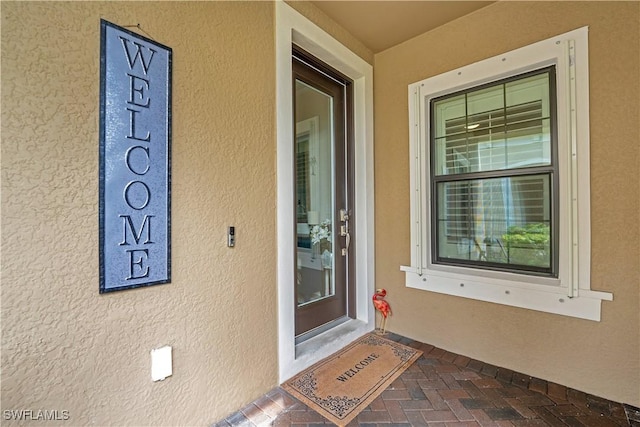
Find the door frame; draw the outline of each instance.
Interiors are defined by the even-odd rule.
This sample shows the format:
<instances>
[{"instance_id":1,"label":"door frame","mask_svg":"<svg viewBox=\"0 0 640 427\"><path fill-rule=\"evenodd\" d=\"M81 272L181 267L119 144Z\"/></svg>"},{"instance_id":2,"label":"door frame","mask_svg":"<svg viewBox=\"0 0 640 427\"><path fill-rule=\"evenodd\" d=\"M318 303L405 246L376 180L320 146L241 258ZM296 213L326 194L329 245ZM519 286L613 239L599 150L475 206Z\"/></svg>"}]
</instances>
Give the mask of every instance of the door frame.
<instances>
[{"instance_id":1,"label":"door frame","mask_svg":"<svg viewBox=\"0 0 640 427\"><path fill-rule=\"evenodd\" d=\"M373 67L284 2L278 0L275 4L276 22L276 106L277 156L277 265L279 381L283 382L299 372L342 348L365 333L374 330L374 311L369 299L375 288L374 250L373 97ZM297 45L351 79L353 83L354 159L354 220L359 231L356 236L354 243L358 255L355 261L355 319L350 320L296 346L295 341L295 260L294 197L295 187L293 166L295 153L293 141L294 137L292 75L292 44Z\"/></svg>"}]
</instances>

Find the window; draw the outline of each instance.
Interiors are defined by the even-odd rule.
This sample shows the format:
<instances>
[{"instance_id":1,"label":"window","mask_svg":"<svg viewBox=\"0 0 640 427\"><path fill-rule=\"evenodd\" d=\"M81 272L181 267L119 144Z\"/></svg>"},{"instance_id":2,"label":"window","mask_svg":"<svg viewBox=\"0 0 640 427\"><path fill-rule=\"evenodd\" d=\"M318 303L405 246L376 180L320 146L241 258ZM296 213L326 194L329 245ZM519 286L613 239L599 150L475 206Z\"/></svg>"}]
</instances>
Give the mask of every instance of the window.
<instances>
[{"instance_id":1,"label":"window","mask_svg":"<svg viewBox=\"0 0 640 427\"><path fill-rule=\"evenodd\" d=\"M599 321L602 300L612 300L612 294L590 290L589 108L588 81L588 31L586 27L409 85L411 204L411 265L400 267L406 274L406 285L414 288Z\"/></svg>"},{"instance_id":2,"label":"window","mask_svg":"<svg viewBox=\"0 0 640 427\"><path fill-rule=\"evenodd\" d=\"M431 181L433 197L431 207L434 263L553 276L557 276L555 259L557 238L554 234L557 218L555 214L557 191L555 167L556 160L555 111L554 98L555 66L429 100L430 101L431 133L429 140Z\"/></svg>"}]
</instances>

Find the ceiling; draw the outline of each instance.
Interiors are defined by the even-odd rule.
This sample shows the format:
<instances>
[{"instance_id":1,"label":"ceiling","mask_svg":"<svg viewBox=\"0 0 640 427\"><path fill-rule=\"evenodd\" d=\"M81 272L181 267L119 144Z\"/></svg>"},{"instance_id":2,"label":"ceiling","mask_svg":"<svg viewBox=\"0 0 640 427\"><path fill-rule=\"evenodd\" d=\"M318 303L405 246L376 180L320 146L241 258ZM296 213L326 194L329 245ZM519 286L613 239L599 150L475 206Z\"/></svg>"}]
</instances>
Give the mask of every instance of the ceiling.
<instances>
[{"instance_id":1,"label":"ceiling","mask_svg":"<svg viewBox=\"0 0 640 427\"><path fill-rule=\"evenodd\" d=\"M363 1L341 0L335 1L317 0L311 2L375 53L377 53L474 11L493 3L493 1L397 1L393 0L373 1Z\"/></svg>"}]
</instances>

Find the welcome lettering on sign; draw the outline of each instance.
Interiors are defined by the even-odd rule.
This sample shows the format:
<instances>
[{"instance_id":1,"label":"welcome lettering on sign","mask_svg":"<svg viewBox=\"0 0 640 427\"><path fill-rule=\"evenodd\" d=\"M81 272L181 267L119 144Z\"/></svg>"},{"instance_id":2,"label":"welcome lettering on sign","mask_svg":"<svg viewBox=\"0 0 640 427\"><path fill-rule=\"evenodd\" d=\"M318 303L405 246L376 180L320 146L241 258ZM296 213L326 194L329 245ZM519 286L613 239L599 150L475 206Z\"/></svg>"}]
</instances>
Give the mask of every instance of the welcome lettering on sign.
<instances>
[{"instance_id":1,"label":"welcome lettering on sign","mask_svg":"<svg viewBox=\"0 0 640 427\"><path fill-rule=\"evenodd\" d=\"M171 131L171 49L106 21L101 20L100 182L100 293L170 282L170 153Z\"/></svg>"}]
</instances>

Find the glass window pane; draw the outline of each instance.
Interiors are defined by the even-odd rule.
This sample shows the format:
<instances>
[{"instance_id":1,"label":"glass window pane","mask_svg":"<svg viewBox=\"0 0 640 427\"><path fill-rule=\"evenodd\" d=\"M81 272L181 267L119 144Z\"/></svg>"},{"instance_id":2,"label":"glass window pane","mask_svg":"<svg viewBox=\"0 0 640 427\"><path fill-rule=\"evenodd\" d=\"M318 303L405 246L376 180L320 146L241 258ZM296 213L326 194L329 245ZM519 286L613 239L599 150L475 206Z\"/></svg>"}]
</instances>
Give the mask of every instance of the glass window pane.
<instances>
[{"instance_id":1,"label":"glass window pane","mask_svg":"<svg viewBox=\"0 0 640 427\"><path fill-rule=\"evenodd\" d=\"M447 155L446 138L436 138L435 141L434 160L434 164L433 171L434 175L443 175L447 174L448 168L452 166L451 163L452 159L448 158Z\"/></svg>"},{"instance_id":2,"label":"glass window pane","mask_svg":"<svg viewBox=\"0 0 640 427\"><path fill-rule=\"evenodd\" d=\"M465 94L454 96L433 102L434 126L434 134L436 138L465 132L465 117L466 113L465 98Z\"/></svg>"},{"instance_id":3,"label":"glass window pane","mask_svg":"<svg viewBox=\"0 0 640 427\"><path fill-rule=\"evenodd\" d=\"M506 134L507 158L506 168L516 168L547 165L551 165L551 126L550 119L545 119L541 120L534 120L527 122L522 122L517 125L509 126Z\"/></svg>"},{"instance_id":4,"label":"glass window pane","mask_svg":"<svg viewBox=\"0 0 640 427\"><path fill-rule=\"evenodd\" d=\"M473 137L470 146L476 154L474 163L473 172L489 171L505 169L507 160L505 145L505 133L503 127L498 129L493 129L489 132L486 132Z\"/></svg>"},{"instance_id":5,"label":"glass window pane","mask_svg":"<svg viewBox=\"0 0 640 427\"><path fill-rule=\"evenodd\" d=\"M542 73L506 83L505 88L506 107L523 106L534 103L539 103L542 114L541 115L546 118L550 117L549 79L549 73Z\"/></svg>"},{"instance_id":6,"label":"glass window pane","mask_svg":"<svg viewBox=\"0 0 640 427\"><path fill-rule=\"evenodd\" d=\"M335 168L333 148L335 143L333 139L335 125L333 116L334 100L332 96L296 78L295 84L296 152L296 211L297 247L296 291L298 307L306 305L335 295L334 259L333 255L336 235L333 176Z\"/></svg>"},{"instance_id":7,"label":"glass window pane","mask_svg":"<svg viewBox=\"0 0 640 427\"><path fill-rule=\"evenodd\" d=\"M551 227L550 176L546 174L471 180L441 183L437 185L438 202L437 217L437 259L444 260L458 261L488 266L502 266L515 269L535 269L543 271L551 269Z\"/></svg>"},{"instance_id":8,"label":"glass window pane","mask_svg":"<svg viewBox=\"0 0 640 427\"><path fill-rule=\"evenodd\" d=\"M527 167L551 165L551 133L550 94L549 83L550 75L548 71L543 73L500 84L438 100L433 103L435 123L435 166L434 175L438 176L455 174L481 172Z\"/></svg>"},{"instance_id":9,"label":"glass window pane","mask_svg":"<svg viewBox=\"0 0 640 427\"><path fill-rule=\"evenodd\" d=\"M473 198L477 191L475 187L478 183L471 181L445 183L438 186L439 203L438 208L438 250L440 258L462 259L466 260L473 259L473 226L472 222L473 214Z\"/></svg>"},{"instance_id":10,"label":"glass window pane","mask_svg":"<svg viewBox=\"0 0 640 427\"><path fill-rule=\"evenodd\" d=\"M472 171L471 157L474 157L474 153L469 153L469 143L466 134L460 134L450 137L436 139L436 156L435 175L444 175L466 173Z\"/></svg>"},{"instance_id":11,"label":"glass window pane","mask_svg":"<svg viewBox=\"0 0 640 427\"><path fill-rule=\"evenodd\" d=\"M504 89L502 84L467 93L467 109L468 119L467 128L470 130L489 129L495 127L504 126Z\"/></svg>"},{"instance_id":12,"label":"glass window pane","mask_svg":"<svg viewBox=\"0 0 640 427\"><path fill-rule=\"evenodd\" d=\"M507 83L505 85L505 97L507 101L508 123L507 135L509 155L508 168L544 165L551 164L551 137L549 73L543 73Z\"/></svg>"}]
</instances>

